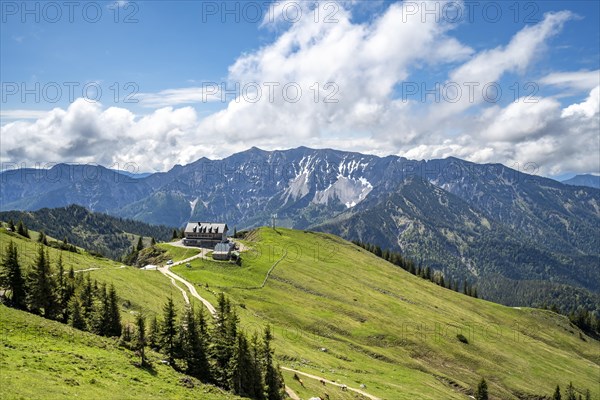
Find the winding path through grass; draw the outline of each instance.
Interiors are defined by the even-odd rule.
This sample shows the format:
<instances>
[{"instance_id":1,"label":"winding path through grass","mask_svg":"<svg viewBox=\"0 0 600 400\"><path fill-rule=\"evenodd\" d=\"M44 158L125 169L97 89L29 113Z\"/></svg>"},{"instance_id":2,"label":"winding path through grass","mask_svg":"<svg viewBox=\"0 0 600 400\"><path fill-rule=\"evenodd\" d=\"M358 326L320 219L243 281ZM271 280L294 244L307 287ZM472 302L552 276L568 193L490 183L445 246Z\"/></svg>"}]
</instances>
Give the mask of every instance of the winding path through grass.
<instances>
[{"instance_id":1,"label":"winding path through grass","mask_svg":"<svg viewBox=\"0 0 600 400\"><path fill-rule=\"evenodd\" d=\"M285 390L287 395L293 400L301 400L300 398L292 389L287 386L286 385Z\"/></svg>"},{"instance_id":2,"label":"winding path through grass","mask_svg":"<svg viewBox=\"0 0 600 400\"><path fill-rule=\"evenodd\" d=\"M212 304L207 300L200 296L196 289L194 285L168 269L172 266L183 264L191 261L198 258L204 258L208 250L203 248L200 253L188 258L174 263L170 265L165 265L157 268L158 270L170 279L174 286L181 290L185 300L189 305L189 299L185 291L178 286L175 281L176 280L182 283L187 287L190 292L192 296L196 298L204 304L214 318L216 310Z\"/></svg>"},{"instance_id":3,"label":"winding path through grass","mask_svg":"<svg viewBox=\"0 0 600 400\"><path fill-rule=\"evenodd\" d=\"M279 367L282 369L288 371L293 372L297 374L308 378L317 380L342 388L346 388L346 389L357 393L367 397L372 400L382 400L375 396L369 394L359 389L353 388L346 385L342 384L329 380L325 378L303 372L291 368L285 367Z\"/></svg>"},{"instance_id":4,"label":"winding path through grass","mask_svg":"<svg viewBox=\"0 0 600 400\"><path fill-rule=\"evenodd\" d=\"M185 285L193 296L202 302L207 308L213 317L216 315L216 310L210 302L199 295L193 284L168 269L172 266L183 264L199 258L205 258L209 249L202 249L200 253L186 259L174 263L170 265L165 265L157 269L170 279L174 286L181 290L185 300L189 305L189 299L186 292L176 284L175 279ZM382 400L379 398L369 394L359 389L354 388L317 376L286 367L279 368L304 376L308 378L318 380L342 388L349 390L362 395L372 400ZM260 286L252 288L259 289L265 286L271 273L274 269L287 255L287 251L285 251L281 258L275 261L267 273L263 282ZM300 400L296 393L286 385L286 391L292 400ZM247 288L239 288L242 289L249 289Z\"/></svg>"},{"instance_id":5,"label":"winding path through grass","mask_svg":"<svg viewBox=\"0 0 600 400\"><path fill-rule=\"evenodd\" d=\"M264 288L270 276L270 275L274 269L287 255L287 249L284 249L284 252L281 258L274 262L274 263L267 272L265 277L261 285L259 286L249 286L251 287L245 286L217 286L215 287L222 288L234 289L249 290L256 290Z\"/></svg>"},{"instance_id":6,"label":"winding path through grass","mask_svg":"<svg viewBox=\"0 0 600 400\"><path fill-rule=\"evenodd\" d=\"M216 314L216 310L210 302L199 295L193 284L168 269L172 266L183 264L198 258L206 258L207 249L202 249L200 253L186 259L174 263L170 265L166 265L156 268L162 273L170 279L173 285L181 291L184 298L185 302L189 304L189 299L185 290L178 286L175 280L179 281L187 287L191 294L203 303L214 318ZM297 394L290 388L286 386L286 392L292 400L300 400ZM285 256L285 255L280 259L274 263L274 264L268 272L261 287L265 285L270 273L273 269Z\"/></svg>"}]
</instances>

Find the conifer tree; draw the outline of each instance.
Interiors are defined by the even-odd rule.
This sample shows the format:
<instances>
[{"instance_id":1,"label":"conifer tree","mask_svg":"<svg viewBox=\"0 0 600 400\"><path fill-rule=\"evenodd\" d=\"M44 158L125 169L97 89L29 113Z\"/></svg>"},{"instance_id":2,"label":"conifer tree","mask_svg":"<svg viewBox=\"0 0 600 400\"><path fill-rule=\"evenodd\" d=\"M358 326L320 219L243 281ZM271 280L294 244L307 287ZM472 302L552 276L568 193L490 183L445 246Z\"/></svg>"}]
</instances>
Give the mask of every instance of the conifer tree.
<instances>
[{"instance_id":1,"label":"conifer tree","mask_svg":"<svg viewBox=\"0 0 600 400\"><path fill-rule=\"evenodd\" d=\"M118 337L122 331L120 313L118 302L118 298L115 287L111 283L108 294L108 317L106 329L106 335L110 337Z\"/></svg>"},{"instance_id":2,"label":"conifer tree","mask_svg":"<svg viewBox=\"0 0 600 400\"><path fill-rule=\"evenodd\" d=\"M147 338L148 344L149 347L154 350L158 350L159 346L158 347L159 341L159 333L158 322L156 316L155 316L150 320Z\"/></svg>"},{"instance_id":3,"label":"conifer tree","mask_svg":"<svg viewBox=\"0 0 600 400\"><path fill-rule=\"evenodd\" d=\"M10 231L15 232L16 230L14 223L12 219L9 219L8 224L8 228Z\"/></svg>"},{"instance_id":4,"label":"conifer tree","mask_svg":"<svg viewBox=\"0 0 600 400\"><path fill-rule=\"evenodd\" d=\"M557 385L554 393L552 399L555 400L562 400L561 392L560 387L561 386Z\"/></svg>"},{"instance_id":5,"label":"conifer tree","mask_svg":"<svg viewBox=\"0 0 600 400\"><path fill-rule=\"evenodd\" d=\"M254 363L252 354L249 347L247 339L244 334L239 333L237 336L229 366L229 386L234 393L244 397L249 397L255 399L259 398L259 393L254 392L255 388L256 376L260 376L260 371L259 366Z\"/></svg>"},{"instance_id":6,"label":"conifer tree","mask_svg":"<svg viewBox=\"0 0 600 400\"><path fill-rule=\"evenodd\" d=\"M65 274L63 262L62 257L62 252L60 252L56 264L57 273L57 277L56 281L58 290L62 290L64 287L66 282L64 274Z\"/></svg>"},{"instance_id":7,"label":"conifer tree","mask_svg":"<svg viewBox=\"0 0 600 400\"><path fill-rule=\"evenodd\" d=\"M57 289L56 293L57 305L57 316L60 321L64 323L68 322L68 307L71 294L68 285L68 278L65 276L63 263L62 258L62 252L57 261L57 274L56 283Z\"/></svg>"},{"instance_id":8,"label":"conifer tree","mask_svg":"<svg viewBox=\"0 0 600 400\"><path fill-rule=\"evenodd\" d=\"M121 335L121 342L128 343L130 343L132 339L132 335L131 328L130 324L124 324L123 327Z\"/></svg>"},{"instance_id":9,"label":"conifer tree","mask_svg":"<svg viewBox=\"0 0 600 400\"><path fill-rule=\"evenodd\" d=\"M209 336L209 331L207 323L205 314L204 309L203 307L200 307L197 313L196 320L197 318L198 324L199 332L201 339L206 343L204 344L208 345L210 339Z\"/></svg>"},{"instance_id":10,"label":"conifer tree","mask_svg":"<svg viewBox=\"0 0 600 400\"><path fill-rule=\"evenodd\" d=\"M86 321L83 316L81 306L79 300L74 295L69 302L69 317L68 321L69 325L77 329L82 330L86 330L87 326L86 325Z\"/></svg>"},{"instance_id":11,"label":"conifer tree","mask_svg":"<svg viewBox=\"0 0 600 400\"><path fill-rule=\"evenodd\" d=\"M178 232L175 228L173 231L172 238L174 240L178 238L179 236Z\"/></svg>"},{"instance_id":12,"label":"conifer tree","mask_svg":"<svg viewBox=\"0 0 600 400\"><path fill-rule=\"evenodd\" d=\"M236 342L227 367L227 387L236 394L243 397L250 397L246 390L244 368L247 368L248 347L243 340L243 335L239 335L236 340Z\"/></svg>"},{"instance_id":13,"label":"conifer tree","mask_svg":"<svg viewBox=\"0 0 600 400\"><path fill-rule=\"evenodd\" d=\"M0 275L0 287L6 290L5 295L10 292L9 304L13 307L20 309L25 309L26 305L26 292L25 283L18 260L18 252L16 247L12 241L10 241L7 247L5 256L2 261L2 269Z\"/></svg>"},{"instance_id":14,"label":"conifer tree","mask_svg":"<svg viewBox=\"0 0 600 400\"><path fill-rule=\"evenodd\" d=\"M374 246L373 252L376 256L381 257L382 257L382 251L380 246L379 245L375 245L377 246Z\"/></svg>"},{"instance_id":15,"label":"conifer tree","mask_svg":"<svg viewBox=\"0 0 600 400\"><path fill-rule=\"evenodd\" d=\"M390 253L388 249L384 250L382 254L382 258L388 261L390 260Z\"/></svg>"},{"instance_id":16,"label":"conifer tree","mask_svg":"<svg viewBox=\"0 0 600 400\"><path fill-rule=\"evenodd\" d=\"M271 342L273 338L271 333L270 326L266 326L263 338L263 365L265 388L265 396L267 400L279 400L283 398L284 394L284 387L283 378L279 369L274 366L273 362L273 351L271 347Z\"/></svg>"},{"instance_id":17,"label":"conifer tree","mask_svg":"<svg viewBox=\"0 0 600 400\"><path fill-rule=\"evenodd\" d=\"M227 340L232 352L233 352L233 346L235 346L237 335L238 337L238 330L239 318L235 309L229 306L229 313L227 317Z\"/></svg>"},{"instance_id":18,"label":"conifer tree","mask_svg":"<svg viewBox=\"0 0 600 400\"><path fill-rule=\"evenodd\" d=\"M432 280L432 276L430 267L428 266L426 267L425 268L423 278L431 281Z\"/></svg>"},{"instance_id":19,"label":"conifer tree","mask_svg":"<svg viewBox=\"0 0 600 400\"><path fill-rule=\"evenodd\" d=\"M252 361L256 368L256 370L252 379L252 393L254 393L256 399L263 400L265 397L264 373L263 368L262 357L261 352L262 348L259 342L259 335L255 332L252 337L251 342L251 349Z\"/></svg>"},{"instance_id":20,"label":"conifer tree","mask_svg":"<svg viewBox=\"0 0 600 400\"><path fill-rule=\"evenodd\" d=\"M589 389L586 389L585 396L585 400L591 400L591 394Z\"/></svg>"},{"instance_id":21,"label":"conifer tree","mask_svg":"<svg viewBox=\"0 0 600 400\"><path fill-rule=\"evenodd\" d=\"M167 357L168 362L173 366L177 350L177 337L176 314L172 298L170 297L163 308L163 318L160 331L160 336L161 348Z\"/></svg>"},{"instance_id":22,"label":"conifer tree","mask_svg":"<svg viewBox=\"0 0 600 400\"><path fill-rule=\"evenodd\" d=\"M154 237L151 237L151 244L150 242L151 246L152 246L156 245L156 241Z\"/></svg>"},{"instance_id":23,"label":"conifer tree","mask_svg":"<svg viewBox=\"0 0 600 400\"><path fill-rule=\"evenodd\" d=\"M75 294L75 290L77 282L74 271L72 265L67 274L65 281L65 298L64 298L67 302L67 306L66 308L67 312L65 316L68 321L69 315L69 308L68 304Z\"/></svg>"},{"instance_id":24,"label":"conifer tree","mask_svg":"<svg viewBox=\"0 0 600 400\"><path fill-rule=\"evenodd\" d=\"M27 233L25 229L25 227L22 221L20 220L19 220L17 225L16 230L18 234L24 237L27 237Z\"/></svg>"},{"instance_id":25,"label":"conifer tree","mask_svg":"<svg viewBox=\"0 0 600 400\"><path fill-rule=\"evenodd\" d=\"M107 336L107 331L109 324L109 307L108 296L106 290L106 285L103 283L100 288L97 292L95 309L94 311L92 323L92 332L98 335L103 336Z\"/></svg>"},{"instance_id":26,"label":"conifer tree","mask_svg":"<svg viewBox=\"0 0 600 400\"><path fill-rule=\"evenodd\" d=\"M56 309L55 288L55 284L52 277L48 254L44 252L44 248L40 245L38 250L38 254L34 264L31 269L27 277L27 303L30 310L35 314L42 315L47 318L53 318Z\"/></svg>"},{"instance_id":27,"label":"conifer tree","mask_svg":"<svg viewBox=\"0 0 600 400\"><path fill-rule=\"evenodd\" d=\"M145 351L146 341L146 337L145 318L143 314L139 313L136 318L136 328L134 342L133 340L134 349L140 357L140 365L142 366L146 365Z\"/></svg>"},{"instance_id":28,"label":"conifer tree","mask_svg":"<svg viewBox=\"0 0 600 400\"><path fill-rule=\"evenodd\" d=\"M408 270L410 274L416 275L417 272L416 271L414 263L411 261L409 261L408 264Z\"/></svg>"},{"instance_id":29,"label":"conifer tree","mask_svg":"<svg viewBox=\"0 0 600 400\"><path fill-rule=\"evenodd\" d=\"M577 400L576 397L575 390L573 386L572 382L570 382L567 388L566 393L566 400Z\"/></svg>"},{"instance_id":30,"label":"conifer tree","mask_svg":"<svg viewBox=\"0 0 600 400\"><path fill-rule=\"evenodd\" d=\"M479 382L475 395L475 399L478 400L488 400L488 387L486 382L484 378L481 378L483 379Z\"/></svg>"},{"instance_id":31,"label":"conifer tree","mask_svg":"<svg viewBox=\"0 0 600 400\"><path fill-rule=\"evenodd\" d=\"M138 251L138 252L142 250L143 250L144 246L143 245L142 236L140 236L137 243L136 247L136 251Z\"/></svg>"},{"instance_id":32,"label":"conifer tree","mask_svg":"<svg viewBox=\"0 0 600 400\"><path fill-rule=\"evenodd\" d=\"M187 305L182 319L181 328L181 342L183 358L186 363L186 374L197 378L204 382L208 382L210 378L210 369L207 356L206 348L206 344L201 336L200 329L193 307Z\"/></svg>"},{"instance_id":33,"label":"conifer tree","mask_svg":"<svg viewBox=\"0 0 600 400\"><path fill-rule=\"evenodd\" d=\"M233 346L235 342L235 336L232 337L236 328L231 324L231 307L229 302L222 292L218 298L215 320L211 336L212 342L211 354L214 362L213 376L216 384L224 388L228 388L228 365L233 353Z\"/></svg>"},{"instance_id":34,"label":"conifer tree","mask_svg":"<svg viewBox=\"0 0 600 400\"><path fill-rule=\"evenodd\" d=\"M90 325L94 310L94 295L92 283L90 275L86 273L86 278L81 284L82 288L79 292L79 302L81 306L82 315L85 320L88 325L89 323Z\"/></svg>"}]
</instances>

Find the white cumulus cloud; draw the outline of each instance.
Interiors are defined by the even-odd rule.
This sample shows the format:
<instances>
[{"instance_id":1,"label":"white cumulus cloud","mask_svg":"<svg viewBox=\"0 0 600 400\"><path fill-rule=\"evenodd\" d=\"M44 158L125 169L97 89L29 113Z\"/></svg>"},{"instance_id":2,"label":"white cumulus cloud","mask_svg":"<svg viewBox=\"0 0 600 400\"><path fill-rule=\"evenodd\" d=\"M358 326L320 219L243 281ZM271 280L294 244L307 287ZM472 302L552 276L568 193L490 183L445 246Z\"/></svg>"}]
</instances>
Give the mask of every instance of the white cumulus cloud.
<instances>
[{"instance_id":1,"label":"white cumulus cloud","mask_svg":"<svg viewBox=\"0 0 600 400\"><path fill-rule=\"evenodd\" d=\"M237 84L248 90L212 114L200 119L192 105L220 99L221 93L210 86L171 89L139 95L142 107L152 110L141 116L121 107L106 107L78 99L66 109L57 108L42 114L20 110L3 110L2 117L9 121L1 127L1 162L52 161L95 162L110 166L115 163L137 163L141 170L162 170L203 157L222 157L255 145L269 149L300 146L330 147L383 155L393 153L416 159L455 156L478 162L501 162L507 165L533 163L539 166L539 174L600 171L598 156L599 102L598 71L559 71L547 73L539 82L559 88L575 89L589 97L564 107L554 98L522 98L507 105L489 105L479 96L471 100L466 95L454 103L446 101L425 103L417 99L402 100L396 91L403 82L418 81L430 71L446 71L443 81L464 85L469 82L483 84L499 80L508 73L525 75L533 67L552 39L574 15L567 11L546 14L539 23L524 27L503 45L477 51L453 36L455 25L433 17L422 20L421 14L406 13L407 2L393 3L367 22L356 22L353 18L353 2L338 3L335 23L326 23L323 17L315 23L313 2L293 2L303 8L302 19L290 24L277 18L263 21L263 29L273 29L277 36L271 43L239 57L229 66L227 87ZM280 15L287 2L273 4L273 15ZM330 2L320 2L317 7L325 7Z\"/></svg>"}]
</instances>

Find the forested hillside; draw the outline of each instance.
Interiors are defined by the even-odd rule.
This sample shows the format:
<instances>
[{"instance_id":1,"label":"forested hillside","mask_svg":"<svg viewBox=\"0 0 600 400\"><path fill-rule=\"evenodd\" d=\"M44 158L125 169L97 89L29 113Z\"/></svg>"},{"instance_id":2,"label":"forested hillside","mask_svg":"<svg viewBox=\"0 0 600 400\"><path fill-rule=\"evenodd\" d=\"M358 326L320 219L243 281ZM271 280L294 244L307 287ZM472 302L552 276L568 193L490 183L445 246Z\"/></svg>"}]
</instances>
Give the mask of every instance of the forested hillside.
<instances>
[{"instance_id":1,"label":"forested hillside","mask_svg":"<svg viewBox=\"0 0 600 400\"><path fill-rule=\"evenodd\" d=\"M11 221L16 225L21 220L28 228L42 232L58 240L66 240L67 242L113 259L118 259L130 252L133 246L135 246L139 237L153 238L157 241L163 241L171 239L173 232L173 228L162 226L155 226L143 222L111 216L101 213L89 211L82 206L74 205L51 209L45 208L35 211L14 211L0 212L0 221L7 222Z\"/></svg>"}]
</instances>

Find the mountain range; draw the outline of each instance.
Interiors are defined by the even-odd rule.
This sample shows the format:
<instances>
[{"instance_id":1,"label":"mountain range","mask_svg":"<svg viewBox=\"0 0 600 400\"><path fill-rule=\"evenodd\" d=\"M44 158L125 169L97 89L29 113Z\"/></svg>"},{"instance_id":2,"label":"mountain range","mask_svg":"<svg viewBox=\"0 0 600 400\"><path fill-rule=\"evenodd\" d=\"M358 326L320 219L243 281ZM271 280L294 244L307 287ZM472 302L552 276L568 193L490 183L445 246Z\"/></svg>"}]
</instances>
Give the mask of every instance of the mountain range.
<instances>
[{"instance_id":1,"label":"mountain range","mask_svg":"<svg viewBox=\"0 0 600 400\"><path fill-rule=\"evenodd\" d=\"M563 180L562 183L570 185L581 186L585 186L600 189L600 176L596 175L588 174L584 174L580 175L577 175L569 179Z\"/></svg>"},{"instance_id":2,"label":"mountain range","mask_svg":"<svg viewBox=\"0 0 600 400\"><path fill-rule=\"evenodd\" d=\"M376 244L383 248L401 252L419 263L441 271L448 277L476 282L483 297L511 305L573 304L600 310L600 258L599 253L600 189L568 185L546 178L527 174L500 164L477 164L454 158L417 161L395 156L381 157L351 152L301 147L283 151L263 151L255 147L218 161L202 158L186 166L177 165L168 171L135 178L100 166L59 164L48 170L22 169L6 171L1 174L0 210L33 210L78 204L92 210L160 225L181 226L189 220L222 221L239 230L269 224L274 216L278 226L326 231L349 239Z\"/></svg>"}]
</instances>

